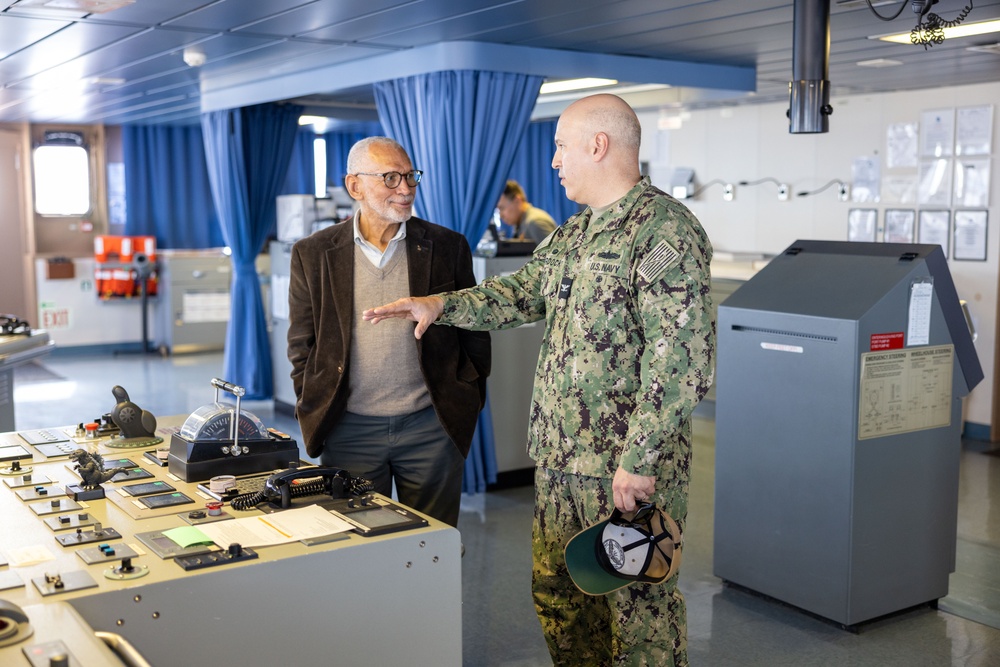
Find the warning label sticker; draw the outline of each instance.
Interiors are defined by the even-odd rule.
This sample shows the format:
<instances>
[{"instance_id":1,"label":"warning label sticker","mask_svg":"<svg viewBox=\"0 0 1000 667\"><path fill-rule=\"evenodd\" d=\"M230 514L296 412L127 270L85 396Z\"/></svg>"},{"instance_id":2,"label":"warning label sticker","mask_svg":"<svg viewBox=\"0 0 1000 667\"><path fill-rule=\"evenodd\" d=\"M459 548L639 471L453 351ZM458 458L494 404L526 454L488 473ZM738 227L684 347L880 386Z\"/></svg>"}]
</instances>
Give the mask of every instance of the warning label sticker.
<instances>
[{"instance_id":1,"label":"warning label sticker","mask_svg":"<svg viewBox=\"0 0 1000 667\"><path fill-rule=\"evenodd\" d=\"M904 332L895 332L889 333L872 334L870 338L870 351L878 351L900 349L904 347Z\"/></svg>"}]
</instances>

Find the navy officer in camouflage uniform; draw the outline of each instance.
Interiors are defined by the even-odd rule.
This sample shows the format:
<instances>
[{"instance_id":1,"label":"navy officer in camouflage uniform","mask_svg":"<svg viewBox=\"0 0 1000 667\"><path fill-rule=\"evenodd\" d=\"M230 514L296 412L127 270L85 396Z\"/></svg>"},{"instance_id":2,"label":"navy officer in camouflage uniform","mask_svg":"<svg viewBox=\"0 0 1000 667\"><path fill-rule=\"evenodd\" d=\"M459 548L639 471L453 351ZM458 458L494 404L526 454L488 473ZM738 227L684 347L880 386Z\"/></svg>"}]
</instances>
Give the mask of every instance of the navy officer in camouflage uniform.
<instances>
[{"instance_id":1,"label":"navy officer in camouflage uniform","mask_svg":"<svg viewBox=\"0 0 1000 667\"><path fill-rule=\"evenodd\" d=\"M584 98L570 105L558 120L553 164L570 199L587 206L539 244L528 263L512 275L490 278L474 288L423 298L401 300L363 313L373 323L392 316L415 320L418 339L434 323L479 330L504 329L544 319L546 327L536 371L531 410L528 451L536 463L533 539L533 597L553 661L559 665L686 665L686 611L676 576L660 584L635 583L603 597L584 596L572 583L565 564L564 546L577 532L609 516L613 505L626 512L648 499L671 515L683 530L687 509L692 441L691 413L712 384L716 326L709 291L712 248L703 228L688 209L640 176L638 161L640 126L634 111L619 97L605 94Z\"/></svg>"}]
</instances>

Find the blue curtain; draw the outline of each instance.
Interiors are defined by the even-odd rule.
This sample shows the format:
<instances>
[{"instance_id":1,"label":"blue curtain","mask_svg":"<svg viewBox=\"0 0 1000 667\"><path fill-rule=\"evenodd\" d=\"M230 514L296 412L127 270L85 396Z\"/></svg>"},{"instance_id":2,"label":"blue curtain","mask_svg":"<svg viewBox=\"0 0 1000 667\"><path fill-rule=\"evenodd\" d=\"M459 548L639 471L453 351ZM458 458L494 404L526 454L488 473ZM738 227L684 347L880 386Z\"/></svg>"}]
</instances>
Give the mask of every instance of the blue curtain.
<instances>
[{"instance_id":1,"label":"blue curtain","mask_svg":"<svg viewBox=\"0 0 1000 667\"><path fill-rule=\"evenodd\" d=\"M233 277L231 289L231 320L227 332L224 356L224 379L245 387L247 399L269 399L274 394L269 340L255 264L255 260L269 234L275 226L275 200L287 172L302 106L266 104L250 107L204 113L202 119L208 170L213 196L226 243L232 250Z\"/></svg>"},{"instance_id":2,"label":"blue curtain","mask_svg":"<svg viewBox=\"0 0 1000 667\"><path fill-rule=\"evenodd\" d=\"M388 133L406 148L416 168L426 172L417 193L415 208L417 215L464 234L474 249L486 227L510 171L514 153L527 126L543 77L496 72L464 70L429 73L373 84L380 121ZM487 484L496 482L496 459L491 417L488 402L481 414L470 454L466 461L463 491L472 493L485 491Z\"/></svg>"},{"instance_id":3,"label":"blue curtain","mask_svg":"<svg viewBox=\"0 0 1000 667\"><path fill-rule=\"evenodd\" d=\"M125 125L122 129L123 158L126 190L126 210L125 235L156 236L158 248L195 249L222 247L224 243L209 184L201 128L197 126L157 126Z\"/></svg>"},{"instance_id":4,"label":"blue curtain","mask_svg":"<svg viewBox=\"0 0 1000 667\"><path fill-rule=\"evenodd\" d=\"M382 136L384 132L380 123L376 122L370 122L359 128L349 131L328 131L323 135L326 141L327 161L327 181L332 186L344 187L344 177L347 171L347 159L351 147L360 140L370 136Z\"/></svg>"},{"instance_id":5,"label":"blue curtain","mask_svg":"<svg viewBox=\"0 0 1000 667\"><path fill-rule=\"evenodd\" d=\"M286 176L282 186L278 194L315 194L315 163L313 142L317 136L311 126L300 128L296 134Z\"/></svg>"},{"instance_id":6,"label":"blue curtain","mask_svg":"<svg viewBox=\"0 0 1000 667\"><path fill-rule=\"evenodd\" d=\"M517 149L508 178L518 181L525 191L528 200L531 204L548 212L559 225L581 209L579 205L566 198L564 189L559 181L558 172L550 166L554 150L554 137L557 121L553 119L530 123Z\"/></svg>"}]
</instances>

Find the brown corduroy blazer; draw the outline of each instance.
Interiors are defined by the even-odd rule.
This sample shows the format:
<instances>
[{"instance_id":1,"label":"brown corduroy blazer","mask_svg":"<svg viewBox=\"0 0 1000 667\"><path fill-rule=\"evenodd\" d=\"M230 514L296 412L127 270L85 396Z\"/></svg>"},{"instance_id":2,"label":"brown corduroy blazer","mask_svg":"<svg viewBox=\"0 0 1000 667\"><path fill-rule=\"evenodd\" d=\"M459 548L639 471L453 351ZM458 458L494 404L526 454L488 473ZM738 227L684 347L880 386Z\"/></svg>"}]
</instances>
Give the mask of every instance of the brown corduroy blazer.
<instances>
[{"instance_id":1,"label":"brown corduroy blazer","mask_svg":"<svg viewBox=\"0 0 1000 667\"><path fill-rule=\"evenodd\" d=\"M319 457L326 437L346 411L353 308L355 246L351 221L329 227L296 242L292 249L289 288L289 309L288 356L293 368L291 375L296 396L296 412L308 456ZM490 333L469 331L441 325L432 325L420 340L414 338L421 369L441 425L465 457L468 453L479 413L485 401L486 381L491 365ZM470 247L463 235L415 217L408 219L405 239L411 296L422 296L475 286Z\"/></svg>"}]
</instances>

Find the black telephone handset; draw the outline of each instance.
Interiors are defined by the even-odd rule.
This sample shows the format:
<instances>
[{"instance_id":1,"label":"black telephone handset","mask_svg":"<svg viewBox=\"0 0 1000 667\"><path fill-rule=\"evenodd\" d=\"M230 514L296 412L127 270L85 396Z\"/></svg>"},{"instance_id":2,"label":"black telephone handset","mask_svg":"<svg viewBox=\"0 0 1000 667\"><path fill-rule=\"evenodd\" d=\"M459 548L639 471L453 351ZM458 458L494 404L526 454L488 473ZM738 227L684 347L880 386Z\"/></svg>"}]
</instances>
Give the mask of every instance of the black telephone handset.
<instances>
[{"instance_id":1,"label":"black telephone handset","mask_svg":"<svg viewBox=\"0 0 1000 667\"><path fill-rule=\"evenodd\" d=\"M351 495L362 495L373 490L373 484L364 478L353 477L345 470L333 467L322 467L294 468L277 473L267 478L261 491L241 495L232 499L231 506L237 510L248 510L267 500L284 508L290 507L292 498L320 494L324 494L334 498L345 498Z\"/></svg>"},{"instance_id":2,"label":"black telephone handset","mask_svg":"<svg viewBox=\"0 0 1000 667\"><path fill-rule=\"evenodd\" d=\"M27 321L23 320L12 314L0 313L0 335L31 335L31 328Z\"/></svg>"},{"instance_id":3,"label":"black telephone handset","mask_svg":"<svg viewBox=\"0 0 1000 667\"><path fill-rule=\"evenodd\" d=\"M347 485L351 479L349 473L341 469L324 467L308 469L292 469L273 475L266 480L263 492L267 500L274 502L280 501L280 507L285 508L290 506L292 496L303 496L323 493L336 498L343 498L347 496ZM298 480L309 480L316 479L312 482L297 484L292 483Z\"/></svg>"}]
</instances>

